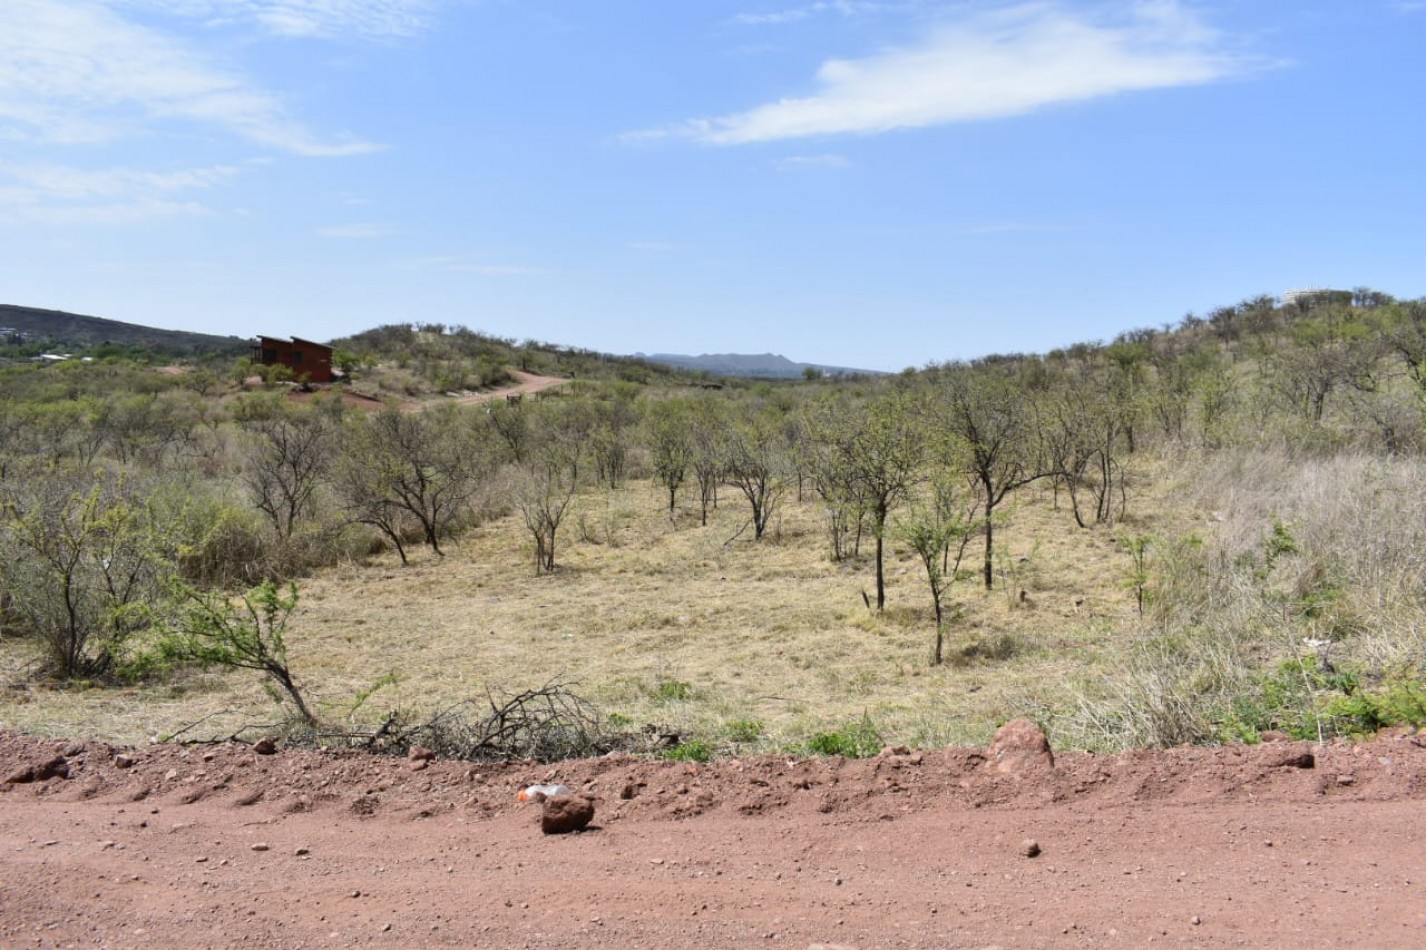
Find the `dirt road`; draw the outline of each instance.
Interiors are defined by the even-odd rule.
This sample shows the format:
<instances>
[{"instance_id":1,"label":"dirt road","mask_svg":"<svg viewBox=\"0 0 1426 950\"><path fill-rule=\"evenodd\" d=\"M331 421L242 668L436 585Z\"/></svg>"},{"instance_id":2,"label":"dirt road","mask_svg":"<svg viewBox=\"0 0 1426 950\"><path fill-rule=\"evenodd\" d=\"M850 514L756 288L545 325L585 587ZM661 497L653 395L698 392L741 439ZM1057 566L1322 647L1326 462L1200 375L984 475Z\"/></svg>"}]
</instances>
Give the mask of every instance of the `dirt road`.
<instances>
[{"instance_id":1,"label":"dirt road","mask_svg":"<svg viewBox=\"0 0 1426 950\"><path fill-rule=\"evenodd\" d=\"M1099 757L1077 753L1002 769L985 749L890 752L872 760L750 758L707 765L642 761L624 756L546 766L419 762L342 752L283 751L266 757L241 744L123 750L100 743L40 741L0 735L0 946L233 947L617 947L848 946L857 947L1426 946L1426 739L1402 735L1359 746L1268 745ZM580 834L542 836L536 806L515 803L518 788L553 777L598 798L594 826Z\"/></svg>"},{"instance_id":2,"label":"dirt road","mask_svg":"<svg viewBox=\"0 0 1426 950\"><path fill-rule=\"evenodd\" d=\"M402 407L403 411L412 412L423 410L432 406L450 402L467 405L503 400L513 395L522 396L539 392L568 383L566 378L541 376L511 369L511 374L518 381L513 385L504 387L488 392L470 393L440 400L404 403Z\"/></svg>"}]
</instances>

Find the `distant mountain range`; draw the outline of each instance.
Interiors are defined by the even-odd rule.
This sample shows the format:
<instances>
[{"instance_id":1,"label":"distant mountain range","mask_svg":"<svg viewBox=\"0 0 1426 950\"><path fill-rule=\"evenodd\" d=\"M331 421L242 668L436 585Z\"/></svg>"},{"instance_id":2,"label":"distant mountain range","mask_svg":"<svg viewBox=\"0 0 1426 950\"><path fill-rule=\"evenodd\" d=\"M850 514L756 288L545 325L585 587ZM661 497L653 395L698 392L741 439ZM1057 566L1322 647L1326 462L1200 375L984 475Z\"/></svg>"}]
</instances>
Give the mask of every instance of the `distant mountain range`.
<instances>
[{"instance_id":1,"label":"distant mountain range","mask_svg":"<svg viewBox=\"0 0 1426 950\"><path fill-rule=\"evenodd\" d=\"M86 348L109 344L121 346L140 346L166 353L189 355L210 352L228 353L245 352L250 344L243 339L183 331L164 330L102 318L23 306L0 304L0 329L21 336L26 343L37 343L56 348Z\"/></svg>"},{"instance_id":2,"label":"distant mountain range","mask_svg":"<svg viewBox=\"0 0 1426 950\"><path fill-rule=\"evenodd\" d=\"M809 369L828 377L859 375L885 375L877 371L795 362L779 354L706 354L695 356L676 354L647 354L637 353L636 358L684 369L699 370L713 375L781 379L803 378Z\"/></svg>"}]
</instances>

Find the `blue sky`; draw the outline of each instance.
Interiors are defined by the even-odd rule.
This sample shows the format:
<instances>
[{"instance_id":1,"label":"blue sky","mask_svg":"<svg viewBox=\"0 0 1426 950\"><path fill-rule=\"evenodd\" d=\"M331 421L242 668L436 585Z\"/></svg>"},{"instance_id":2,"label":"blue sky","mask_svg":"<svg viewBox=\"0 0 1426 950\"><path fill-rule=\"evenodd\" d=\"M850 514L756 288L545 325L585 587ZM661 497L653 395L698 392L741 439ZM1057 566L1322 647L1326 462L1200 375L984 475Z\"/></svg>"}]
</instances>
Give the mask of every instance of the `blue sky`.
<instances>
[{"instance_id":1,"label":"blue sky","mask_svg":"<svg viewBox=\"0 0 1426 950\"><path fill-rule=\"evenodd\" d=\"M3 0L0 50L0 301L241 336L265 333L328 339L391 321L434 321L613 352L782 352L793 359L887 370L1005 351L1041 351L1300 286L1369 286L1407 298L1425 295L1426 0L967 0Z\"/></svg>"}]
</instances>

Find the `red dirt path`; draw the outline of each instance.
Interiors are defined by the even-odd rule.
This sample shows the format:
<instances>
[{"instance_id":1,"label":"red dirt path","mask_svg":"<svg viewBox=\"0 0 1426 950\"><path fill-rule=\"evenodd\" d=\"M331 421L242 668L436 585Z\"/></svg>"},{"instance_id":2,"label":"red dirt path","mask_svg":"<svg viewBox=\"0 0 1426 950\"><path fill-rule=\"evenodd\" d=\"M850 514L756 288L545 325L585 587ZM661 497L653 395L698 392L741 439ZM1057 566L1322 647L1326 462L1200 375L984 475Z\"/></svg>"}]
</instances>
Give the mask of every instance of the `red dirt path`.
<instances>
[{"instance_id":1,"label":"red dirt path","mask_svg":"<svg viewBox=\"0 0 1426 950\"><path fill-rule=\"evenodd\" d=\"M1119 755L1060 754L1054 765L1001 775L983 750L955 748L857 761L758 757L710 764L653 763L620 756L548 766L410 762L346 752L284 751L265 757L240 744L122 750L105 744L34 740L0 732L0 946L213 947L462 946L498 947L849 946L857 947L1426 946L1426 738L1400 735L1357 746L1290 743ZM599 798L593 828L558 838L539 833L539 806L515 803L519 787L552 778ZM70 776L14 783L60 755ZM1039 842L1039 857L1022 854L1024 839Z\"/></svg>"}]
</instances>

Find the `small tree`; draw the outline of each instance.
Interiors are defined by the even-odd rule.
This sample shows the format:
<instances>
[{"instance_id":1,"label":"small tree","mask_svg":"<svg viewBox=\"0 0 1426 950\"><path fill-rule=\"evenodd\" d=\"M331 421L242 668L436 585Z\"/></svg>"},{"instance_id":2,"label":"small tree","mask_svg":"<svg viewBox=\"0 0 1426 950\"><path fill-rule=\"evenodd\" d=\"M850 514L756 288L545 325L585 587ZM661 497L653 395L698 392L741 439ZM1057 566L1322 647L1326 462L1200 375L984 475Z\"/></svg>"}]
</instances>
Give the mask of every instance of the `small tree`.
<instances>
[{"instance_id":1,"label":"small tree","mask_svg":"<svg viewBox=\"0 0 1426 950\"><path fill-rule=\"evenodd\" d=\"M878 397L860 408L831 404L812 416L811 441L822 444L838 462L831 471L824 467L823 478L831 477L832 471L841 476L834 496L839 500L849 497L859 499L869 517L876 542L876 572L877 610L885 607L884 545L887 520L891 512L918 483L926 456L927 437L906 394L895 392Z\"/></svg>"},{"instance_id":2,"label":"small tree","mask_svg":"<svg viewBox=\"0 0 1426 950\"><path fill-rule=\"evenodd\" d=\"M528 449L525 462L521 465L514 500L534 541L536 575L554 571L558 532L579 484L580 461L588 442L579 424L584 414L576 409L562 408L541 415L540 424Z\"/></svg>"},{"instance_id":3,"label":"small tree","mask_svg":"<svg viewBox=\"0 0 1426 950\"><path fill-rule=\"evenodd\" d=\"M686 476L694 455L693 435L690 425L690 415L684 402L669 399L653 403L648 408L644 419L643 432L644 441L649 451L650 463L656 479L668 491L668 511L671 517L676 509L676 495Z\"/></svg>"},{"instance_id":4,"label":"small tree","mask_svg":"<svg viewBox=\"0 0 1426 950\"><path fill-rule=\"evenodd\" d=\"M104 675L111 670L123 641L149 623L150 609L170 568L161 551L150 510L124 480L103 474L69 475L53 472L23 493L18 492L0 506L0 538L8 547L0 583L10 596L8 609L14 626L37 633L45 643L53 673L63 678Z\"/></svg>"},{"instance_id":5,"label":"small tree","mask_svg":"<svg viewBox=\"0 0 1426 950\"><path fill-rule=\"evenodd\" d=\"M439 540L450 533L463 515L493 454L479 441L480 429L465 425L459 407L448 405L439 410L408 414L389 407L373 417L355 419L348 429L346 453L337 482L343 505L354 520L374 526L393 541L406 564L401 538L406 526L413 521L436 556L443 556Z\"/></svg>"},{"instance_id":6,"label":"small tree","mask_svg":"<svg viewBox=\"0 0 1426 950\"><path fill-rule=\"evenodd\" d=\"M264 675L278 691L277 700L290 702L305 725L314 725L316 721L290 668L285 639L286 626L299 600L296 584L289 584L286 595L273 582L265 582L234 599L220 592L206 592L184 585L176 589L184 604L175 629L163 642L162 651L167 659L228 668L254 670Z\"/></svg>"},{"instance_id":7,"label":"small tree","mask_svg":"<svg viewBox=\"0 0 1426 950\"><path fill-rule=\"evenodd\" d=\"M919 502L912 505L900 524L899 534L918 557L925 571L933 602L936 635L933 664L939 666L943 661L944 631L944 595L953 583L967 545L979 525L975 517L977 506L974 501L966 502L964 488L958 488L950 478L941 477L933 484L930 502ZM953 547L957 551L953 564L949 556Z\"/></svg>"},{"instance_id":8,"label":"small tree","mask_svg":"<svg viewBox=\"0 0 1426 950\"><path fill-rule=\"evenodd\" d=\"M726 478L742 493L749 504L755 539L760 539L777 508L785 487L783 477L785 458L780 429L773 418L766 412L749 411L736 421L727 436Z\"/></svg>"},{"instance_id":9,"label":"small tree","mask_svg":"<svg viewBox=\"0 0 1426 950\"><path fill-rule=\"evenodd\" d=\"M988 365L974 367L954 366L941 370L944 384L938 387L931 422L946 438L947 444L958 446L956 465L968 475L981 493L982 531L984 539L983 578L986 590L994 588L994 534L996 510L1009 493L1053 473L1037 452L1035 436L1036 411L1032 397L1014 376L1015 365L1002 366Z\"/></svg>"},{"instance_id":10,"label":"small tree","mask_svg":"<svg viewBox=\"0 0 1426 950\"><path fill-rule=\"evenodd\" d=\"M330 416L322 412L285 412L274 418L256 419L244 424L251 440L243 479L257 508L267 516L279 537L288 541L301 520L312 515L318 490L326 478L334 445L334 428Z\"/></svg>"},{"instance_id":11,"label":"small tree","mask_svg":"<svg viewBox=\"0 0 1426 950\"><path fill-rule=\"evenodd\" d=\"M718 487L725 475L727 454L726 443L726 429L727 421L723 402L705 398L691 405L690 429L691 443L691 463L699 489L701 526L707 526L710 507L716 509L718 501Z\"/></svg>"}]
</instances>

